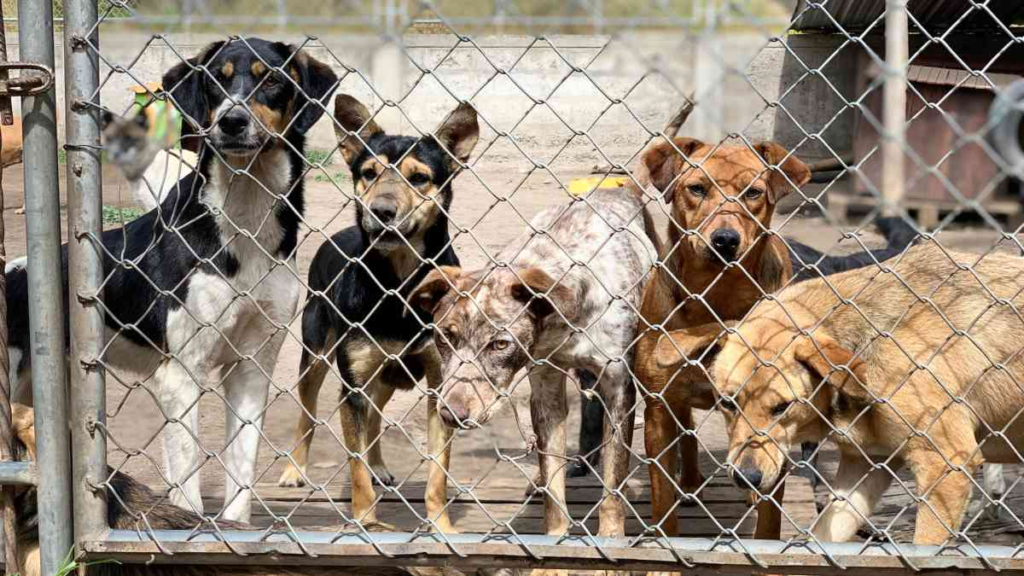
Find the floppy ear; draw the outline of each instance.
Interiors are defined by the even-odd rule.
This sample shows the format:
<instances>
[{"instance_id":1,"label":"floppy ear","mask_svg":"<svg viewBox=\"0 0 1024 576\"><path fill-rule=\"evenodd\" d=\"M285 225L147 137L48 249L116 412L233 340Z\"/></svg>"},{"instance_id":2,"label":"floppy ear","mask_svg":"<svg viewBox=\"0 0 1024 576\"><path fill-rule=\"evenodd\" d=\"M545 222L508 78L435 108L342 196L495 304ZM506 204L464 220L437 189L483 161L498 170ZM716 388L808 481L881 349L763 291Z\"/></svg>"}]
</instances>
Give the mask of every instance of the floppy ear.
<instances>
[{"instance_id":1,"label":"floppy ear","mask_svg":"<svg viewBox=\"0 0 1024 576\"><path fill-rule=\"evenodd\" d=\"M769 201L774 204L793 191L793 186L800 187L807 183L811 177L811 173L809 167L797 157L775 142L762 142L755 145L755 149L770 169L768 197Z\"/></svg>"},{"instance_id":2,"label":"floppy ear","mask_svg":"<svg viewBox=\"0 0 1024 576\"><path fill-rule=\"evenodd\" d=\"M671 143L663 139L643 152L641 159L642 168L646 171L651 183L664 194L665 202L672 202L675 186L678 180L677 176L684 171L685 159L676 149L683 153L689 159L697 149L704 145L701 141L689 138L675 138ZM641 183L646 184L641 178Z\"/></svg>"},{"instance_id":3,"label":"floppy ear","mask_svg":"<svg viewBox=\"0 0 1024 576\"><path fill-rule=\"evenodd\" d=\"M339 94L335 100L335 118L338 124L334 125L337 139L341 147L341 152L348 165L363 152L364 143L377 133L385 133L372 118L371 114L365 106L351 95L345 94Z\"/></svg>"},{"instance_id":4,"label":"floppy ear","mask_svg":"<svg viewBox=\"0 0 1024 576\"><path fill-rule=\"evenodd\" d=\"M36 441L34 423L34 412L33 408L17 403L11 403L12 419L12 428L16 438L26 445L30 460L36 460Z\"/></svg>"},{"instance_id":5,"label":"floppy ear","mask_svg":"<svg viewBox=\"0 0 1024 576\"><path fill-rule=\"evenodd\" d=\"M724 327L721 323L715 322L673 331L661 335L653 351L654 359L658 366L665 368L672 368L678 366L688 359L693 360L701 360L705 365L709 365L715 358L720 349L721 340L727 337L726 327L736 326L737 321L726 321Z\"/></svg>"},{"instance_id":6,"label":"floppy ear","mask_svg":"<svg viewBox=\"0 0 1024 576\"><path fill-rule=\"evenodd\" d=\"M299 78L298 82L301 92L297 97L295 110L300 114L291 124L291 129L299 134L305 134L319 120L338 84L338 77L330 66L310 56L307 52L293 45L286 48L293 54L292 61L297 68Z\"/></svg>"},{"instance_id":7,"label":"floppy ear","mask_svg":"<svg viewBox=\"0 0 1024 576\"><path fill-rule=\"evenodd\" d=\"M563 284L557 283L554 279L541 269L533 267L517 270L519 279L514 282L511 288L511 294L513 298L527 305L529 313L539 320L555 312L556 309L570 321L574 319L578 311L578 301L573 290Z\"/></svg>"},{"instance_id":8,"label":"floppy ear","mask_svg":"<svg viewBox=\"0 0 1024 576\"><path fill-rule=\"evenodd\" d=\"M480 133L476 110L467 102L463 102L455 109L435 131L435 137L449 153L448 160L449 167L453 172L459 169L461 164L467 163L478 141Z\"/></svg>"},{"instance_id":9,"label":"floppy ear","mask_svg":"<svg viewBox=\"0 0 1024 576\"><path fill-rule=\"evenodd\" d=\"M815 335L811 338L802 338L795 344L794 358L806 367L810 372L827 381L835 393L835 398L840 402L846 401L856 405L867 405L873 403L873 397L866 387L868 383L867 364L831 337L823 334Z\"/></svg>"},{"instance_id":10,"label":"floppy ear","mask_svg":"<svg viewBox=\"0 0 1024 576\"><path fill-rule=\"evenodd\" d=\"M172 97L174 106L188 119L188 123L196 127L203 127L209 120L209 113L208 104L203 86L203 78L206 73L196 67L206 64L224 45L226 41L217 41L203 48L196 56L174 66L163 75L162 82L163 90Z\"/></svg>"},{"instance_id":11,"label":"floppy ear","mask_svg":"<svg viewBox=\"0 0 1024 576\"><path fill-rule=\"evenodd\" d=\"M441 266L428 273L417 287L410 293L409 300L411 305L433 315L435 314L441 301L450 291L453 285L461 275L461 268L452 266Z\"/></svg>"}]
</instances>

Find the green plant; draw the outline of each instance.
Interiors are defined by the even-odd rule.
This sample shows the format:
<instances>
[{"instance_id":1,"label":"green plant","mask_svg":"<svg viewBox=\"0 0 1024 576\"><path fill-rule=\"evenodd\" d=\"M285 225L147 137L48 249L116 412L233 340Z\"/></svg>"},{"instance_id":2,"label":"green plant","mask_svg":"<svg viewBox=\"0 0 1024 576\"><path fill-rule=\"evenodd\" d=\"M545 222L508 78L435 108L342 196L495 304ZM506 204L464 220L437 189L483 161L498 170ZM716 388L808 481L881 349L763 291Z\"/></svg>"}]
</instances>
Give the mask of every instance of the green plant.
<instances>
[{"instance_id":1,"label":"green plant","mask_svg":"<svg viewBox=\"0 0 1024 576\"><path fill-rule=\"evenodd\" d=\"M111 559L88 562L80 562L75 558L74 549L71 549L63 561L61 566L54 576L70 576L78 571L80 567L85 567L111 563L120 564L117 560Z\"/></svg>"},{"instance_id":2,"label":"green plant","mask_svg":"<svg viewBox=\"0 0 1024 576\"><path fill-rule=\"evenodd\" d=\"M326 166L333 164L333 151L314 149L312 149L305 152L305 158L308 163L313 166L321 165Z\"/></svg>"},{"instance_id":3,"label":"green plant","mask_svg":"<svg viewBox=\"0 0 1024 576\"><path fill-rule=\"evenodd\" d=\"M102 219L104 224L125 224L134 220L145 213L145 210L134 208L120 208L107 205L103 205L102 210Z\"/></svg>"}]
</instances>

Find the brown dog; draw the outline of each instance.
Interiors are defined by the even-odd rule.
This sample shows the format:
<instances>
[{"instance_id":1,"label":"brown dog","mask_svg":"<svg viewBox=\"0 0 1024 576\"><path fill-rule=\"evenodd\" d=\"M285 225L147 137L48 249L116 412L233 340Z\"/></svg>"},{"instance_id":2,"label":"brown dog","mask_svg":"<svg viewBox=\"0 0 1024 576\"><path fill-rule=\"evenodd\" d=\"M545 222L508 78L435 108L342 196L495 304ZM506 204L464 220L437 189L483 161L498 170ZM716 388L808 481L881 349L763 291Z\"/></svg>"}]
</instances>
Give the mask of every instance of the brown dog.
<instances>
[{"instance_id":1,"label":"brown dog","mask_svg":"<svg viewBox=\"0 0 1024 576\"><path fill-rule=\"evenodd\" d=\"M691 383L708 380L700 368L665 367L653 361L652 353L663 329L672 330L714 321L742 317L761 296L781 288L790 279L792 267L788 249L778 236L767 234L778 200L810 179L808 166L775 143L757 144L753 150L745 146L711 146L690 138L677 138L654 145L643 154L642 163L654 185L672 206L667 242L661 257L665 266L656 270L645 288L641 308L643 334L637 345L635 372L646 391L645 426L645 453L655 461L650 465L653 517L668 537L677 535L675 505L677 491L668 475L677 469L676 446L680 426L687 431L680 441L683 454L683 473L679 488L693 494L703 482L697 467L697 441L693 432ZM760 508L757 537L778 538L778 510L769 504ZM706 398L700 407L709 408L711 399Z\"/></svg>"},{"instance_id":2,"label":"brown dog","mask_svg":"<svg viewBox=\"0 0 1024 576\"><path fill-rule=\"evenodd\" d=\"M773 485L784 472L789 448L803 442L831 439L839 445L840 457L833 498L812 530L817 539L844 542L856 533L904 463L909 466L924 504L917 513L914 543L939 544L956 537L971 492L972 476L982 460L1000 463L1019 462L1018 451L1024 447L1024 423L1018 417L1024 407L1024 359L1021 350L1024 261L1015 255L993 253L983 256L952 252L931 245L913 248L891 265L891 274L868 268L786 287L774 300L760 302L732 335L716 323L678 331L660 341L652 358L660 366L680 365L681 356L702 357L711 368L729 434L729 471L738 482L757 488ZM993 431L1005 434L1005 440L995 437Z\"/></svg>"}]
</instances>

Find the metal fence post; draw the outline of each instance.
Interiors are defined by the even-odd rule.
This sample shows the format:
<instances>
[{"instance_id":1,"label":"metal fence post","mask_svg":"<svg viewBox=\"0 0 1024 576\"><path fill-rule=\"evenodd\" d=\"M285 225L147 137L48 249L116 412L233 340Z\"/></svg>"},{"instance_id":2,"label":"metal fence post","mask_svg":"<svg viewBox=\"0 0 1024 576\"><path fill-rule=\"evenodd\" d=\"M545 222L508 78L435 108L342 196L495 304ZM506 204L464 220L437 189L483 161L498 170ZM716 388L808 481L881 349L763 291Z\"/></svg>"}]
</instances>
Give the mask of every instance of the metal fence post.
<instances>
[{"instance_id":1,"label":"metal fence post","mask_svg":"<svg viewBox=\"0 0 1024 576\"><path fill-rule=\"evenodd\" d=\"M72 545L70 458L67 419L67 397L65 351L63 288L61 253L60 211L57 166L57 146L55 93L52 88L41 95L24 98L22 107L25 204L27 219L28 275L30 298L31 368L37 439L38 469L44 470L38 486L41 574L56 574ZM51 0L19 0L19 38L22 61L54 68L54 35Z\"/></svg>"},{"instance_id":2,"label":"metal fence post","mask_svg":"<svg viewBox=\"0 0 1024 576\"><path fill-rule=\"evenodd\" d=\"M884 96L883 119L885 134L881 147L883 167L882 182L882 193L884 198L883 213L890 215L898 214L898 207L903 198L905 185L904 154L907 96L906 78L908 59L908 20L906 0L887 0L885 18L886 77L884 84Z\"/></svg>"},{"instance_id":3,"label":"metal fence post","mask_svg":"<svg viewBox=\"0 0 1024 576\"><path fill-rule=\"evenodd\" d=\"M104 313L98 303L103 277L103 254L98 242L102 229L102 199L100 154L98 29L96 1L88 0L66 0L65 5L64 48L67 151L66 167L68 207L69 269L70 361L72 411L71 418L73 452L74 525L76 541L101 536L107 528L105 490L95 488L106 476L106 436L95 424L105 422L105 376L97 360L102 352L104 331Z\"/></svg>"}]
</instances>

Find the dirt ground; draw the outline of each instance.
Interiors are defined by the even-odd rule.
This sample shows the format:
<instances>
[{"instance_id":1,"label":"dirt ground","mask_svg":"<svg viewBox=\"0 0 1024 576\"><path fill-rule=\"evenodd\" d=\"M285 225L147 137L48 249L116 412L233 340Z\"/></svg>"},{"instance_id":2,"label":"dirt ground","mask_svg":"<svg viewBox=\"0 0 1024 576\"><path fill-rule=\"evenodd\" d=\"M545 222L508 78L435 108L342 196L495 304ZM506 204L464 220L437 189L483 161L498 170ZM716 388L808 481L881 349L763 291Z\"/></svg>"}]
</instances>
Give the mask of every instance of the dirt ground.
<instances>
[{"instance_id":1,"label":"dirt ground","mask_svg":"<svg viewBox=\"0 0 1024 576\"><path fill-rule=\"evenodd\" d=\"M494 254L521 235L526 221L546 206L566 200L550 174L529 173L518 167L497 165L478 168L475 174L465 173L456 180L453 221L470 232L456 236L455 246L466 267L477 267L486 261L486 253ZM160 435L165 424L155 404L156 386L143 375L120 374L108 378L108 414L111 433L110 463L156 487L163 485ZM459 435L454 445L452 475L461 481L479 481L494 474L523 487L536 470L534 457L515 459L526 451L529 436L528 383L524 380L514 394L518 420L509 409L483 429ZM275 484L294 441L291 433L299 413L295 386L300 354L299 319L295 318L277 366L261 444L257 483ZM385 411L390 426L383 440L385 458L393 474L404 484L421 486L427 475L422 455L425 448L425 401L419 391L399 392ZM328 168L328 175L338 175L340 190L323 176L310 175L307 182L306 233L298 254L303 277L315 251L327 235L352 224L352 203L347 196L351 185L343 166L335 165ZM326 422L317 431L313 449L311 473L315 481L327 483L329 491L348 483L336 414L339 381L332 374L320 395L319 417ZM215 496L223 490L223 469L216 456L224 447L223 407L215 394L207 394L202 403L202 439L209 456L201 471L205 495ZM775 220L786 236L836 254L859 248L853 239L840 240L843 230L832 227L821 218L781 215ZM6 249L9 260L25 254L25 221L14 210L22 205L22 167L17 165L4 171ZM1000 233L977 226L960 226L942 231L938 237L946 246L976 251L988 250L1000 239ZM717 414L701 414L699 435L707 451L720 459L724 454L724 432ZM126 183L111 170L104 170L104 203L111 206L131 206ZM574 450L578 417L577 402L571 399L570 450ZM590 166L580 166L578 170L557 174L562 182L587 175ZM881 239L868 226L861 239L869 245L878 245ZM643 454L642 434L638 432L633 443L636 454ZM708 475L716 472L707 453L703 468ZM570 382L570 399L579 395ZM509 202L500 201L495 195L509 195ZM643 467L635 467L637 475L644 475ZM829 451L823 460L831 467ZM657 213L659 224L665 218Z\"/></svg>"}]
</instances>

